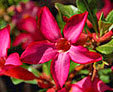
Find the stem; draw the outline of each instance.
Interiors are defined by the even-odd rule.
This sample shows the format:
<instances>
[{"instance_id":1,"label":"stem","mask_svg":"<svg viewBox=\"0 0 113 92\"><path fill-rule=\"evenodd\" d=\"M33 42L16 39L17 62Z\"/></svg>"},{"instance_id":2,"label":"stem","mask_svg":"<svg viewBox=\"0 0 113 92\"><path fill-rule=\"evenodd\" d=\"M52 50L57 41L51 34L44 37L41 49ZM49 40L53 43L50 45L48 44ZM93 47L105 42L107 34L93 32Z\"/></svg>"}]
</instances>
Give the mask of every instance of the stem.
<instances>
[{"instance_id":1,"label":"stem","mask_svg":"<svg viewBox=\"0 0 113 92\"><path fill-rule=\"evenodd\" d=\"M95 62L93 65L93 70L91 80L93 81L96 75L97 71L95 66Z\"/></svg>"}]
</instances>

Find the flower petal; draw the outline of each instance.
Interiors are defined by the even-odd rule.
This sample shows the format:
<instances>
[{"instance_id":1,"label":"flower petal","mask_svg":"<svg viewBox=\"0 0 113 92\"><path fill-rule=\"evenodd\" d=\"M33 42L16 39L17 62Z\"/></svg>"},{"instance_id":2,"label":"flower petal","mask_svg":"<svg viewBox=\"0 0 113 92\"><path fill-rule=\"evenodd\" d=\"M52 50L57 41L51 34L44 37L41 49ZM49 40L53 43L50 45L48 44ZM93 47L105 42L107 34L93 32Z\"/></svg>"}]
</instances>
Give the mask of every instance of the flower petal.
<instances>
[{"instance_id":1,"label":"flower petal","mask_svg":"<svg viewBox=\"0 0 113 92\"><path fill-rule=\"evenodd\" d=\"M88 12L84 12L86 13L78 14L77 14L71 17L66 24L63 30L64 36L65 38L73 43L75 43L79 37L84 27L88 14Z\"/></svg>"},{"instance_id":2,"label":"flower petal","mask_svg":"<svg viewBox=\"0 0 113 92\"><path fill-rule=\"evenodd\" d=\"M82 64L86 64L96 62L102 60L102 56L99 54L95 52L93 52L87 51L89 50L81 46L71 46L70 51L69 49L69 54L72 60L76 63Z\"/></svg>"},{"instance_id":3,"label":"flower petal","mask_svg":"<svg viewBox=\"0 0 113 92\"><path fill-rule=\"evenodd\" d=\"M96 15L99 20L100 17L102 12L103 12L105 17L109 14L108 13L112 10L112 4L111 0L103 0L104 4L104 7L98 11Z\"/></svg>"},{"instance_id":4,"label":"flower petal","mask_svg":"<svg viewBox=\"0 0 113 92\"><path fill-rule=\"evenodd\" d=\"M10 30L10 26L8 24L7 27L4 28L0 30L0 57L8 56L7 55L7 49L10 48L10 32L9 34Z\"/></svg>"},{"instance_id":5,"label":"flower petal","mask_svg":"<svg viewBox=\"0 0 113 92\"><path fill-rule=\"evenodd\" d=\"M5 75L18 79L27 80L33 80L37 78L32 72L30 72L27 70L21 67L13 67L15 68L11 68L5 71L4 74Z\"/></svg>"},{"instance_id":6,"label":"flower petal","mask_svg":"<svg viewBox=\"0 0 113 92\"><path fill-rule=\"evenodd\" d=\"M55 82L57 87L61 87L62 88L65 83L65 82L67 79L69 71L70 63L70 58L67 52L65 53L59 53L57 57L52 61L51 66L51 73Z\"/></svg>"},{"instance_id":7,"label":"flower petal","mask_svg":"<svg viewBox=\"0 0 113 92\"><path fill-rule=\"evenodd\" d=\"M89 76L84 78L83 79L76 83L71 85L72 87L71 88L71 92L89 92L93 92L92 88L92 84L91 79ZM91 91L88 91L89 89ZM87 91L86 91L86 90L87 90Z\"/></svg>"},{"instance_id":8,"label":"flower petal","mask_svg":"<svg viewBox=\"0 0 113 92\"><path fill-rule=\"evenodd\" d=\"M95 91L96 92L104 92L108 90L113 91L113 88L111 88L104 83L104 82L97 78L95 78L93 82L93 85L92 86ZM96 85L96 86L95 87L95 85Z\"/></svg>"},{"instance_id":9,"label":"flower petal","mask_svg":"<svg viewBox=\"0 0 113 92\"><path fill-rule=\"evenodd\" d=\"M58 38L62 37L61 36L60 30L57 23L55 19L47 7L43 7L39 17L39 21L40 29L44 36L49 40L53 42L55 42Z\"/></svg>"},{"instance_id":10,"label":"flower petal","mask_svg":"<svg viewBox=\"0 0 113 92\"><path fill-rule=\"evenodd\" d=\"M37 29L37 24L35 18L29 17L26 18L21 20L19 24L18 23L18 27L20 30L24 30L30 33L35 33L36 27Z\"/></svg>"},{"instance_id":11,"label":"flower petal","mask_svg":"<svg viewBox=\"0 0 113 92\"><path fill-rule=\"evenodd\" d=\"M10 54L6 60L5 65L11 65L18 66L22 65L22 62L20 61L19 54L17 53L13 53L11 54Z\"/></svg>"},{"instance_id":12,"label":"flower petal","mask_svg":"<svg viewBox=\"0 0 113 92\"><path fill-rule=\"evenodd\" d=\"M23 53L22 52L21 58L24 63L33 64L43 63L49 61L50 60L56 55L57 51L55 50L54 49L53 44L52 43L48 43L44 41L40 41L42 42L35 42L30 44Z\"/></svg>"}]
</instances>

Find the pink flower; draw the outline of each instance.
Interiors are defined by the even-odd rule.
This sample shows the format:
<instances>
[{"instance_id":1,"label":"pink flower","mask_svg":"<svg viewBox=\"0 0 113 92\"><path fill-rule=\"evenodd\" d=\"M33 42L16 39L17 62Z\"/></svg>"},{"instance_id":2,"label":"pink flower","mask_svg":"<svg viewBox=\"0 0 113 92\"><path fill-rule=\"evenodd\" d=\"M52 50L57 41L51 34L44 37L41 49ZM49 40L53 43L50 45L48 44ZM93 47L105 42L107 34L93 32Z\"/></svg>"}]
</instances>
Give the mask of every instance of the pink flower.
<instances>
[{"instance_id":1,"label":"pink flower","mask_svg":"<svg viewBox=\"0 0 113 92\"><path fill-rule=\"evenodd\" d=\"M97 78L96 78L92 81L91 82L91 77L89 76L87 77L86 77L78 82L74 84L72 84L71 90L68 92L104 92L108 90L113 91L113 89L109 87L103 82Z\"/></svg>"},{"instance_id":2,"label":"pink flower","mask_svg":"<svg viewBox=\"0 0 113 92\"><path fill-rule=\"evenodd\" d=\"M72 16L66 24L63 30L63 32L64 36L61 35L60 30L55 19L47 7L43 7L42 10L41 14L39 18L40 29L42 33L47 40L45 41L41 41L32 43L27 47L23 53L22 52L21 58L24 63L35 64L39 64L44 63L52 59L51 66L51 73L55 82L57 86L58 87L62 87L64 84L68 76L70 64L70 60L73 60L73 62L81 64L86 64L96 62L102 60L102 59L101 55L95 52L91 52L87 49L81 46L78 46L72 45L76 43L79 38L80 34L81 34L85 24L87 18L88 12L82 13L84 14L79 14Z\"/></svg>"},{"instance_id":3,"label":"pink flower","mask_svg":"<svg viewBox=\"0 0 113 92\"><path fill-rule=\"evenodd\" d=\"M32 73L21 67L18 66L22 65L22 62L20 61L19 54L15 52L16 53L13 53L8 56L7 55L7 51L9 47L10 49L10 27L9 25L3 29L0 30L0 75L5 75L19 79L27 80L31 80L36 79L36 75L35 77Z\"/></svg>"}]
</instances>

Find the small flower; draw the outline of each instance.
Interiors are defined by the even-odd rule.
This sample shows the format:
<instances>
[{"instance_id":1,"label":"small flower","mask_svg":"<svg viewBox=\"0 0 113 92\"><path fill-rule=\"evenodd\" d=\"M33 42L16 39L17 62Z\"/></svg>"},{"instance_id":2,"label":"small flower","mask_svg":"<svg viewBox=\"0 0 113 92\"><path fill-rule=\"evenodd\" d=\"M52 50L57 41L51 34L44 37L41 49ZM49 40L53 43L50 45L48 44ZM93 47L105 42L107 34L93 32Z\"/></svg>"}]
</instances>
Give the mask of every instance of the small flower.
<instances>
[{"instance_id":1,"label":"small flower","mask_svg":"<svg viewBox=\"0 0 113 92\"><path fill-rule=\"evenodd\" d=\"M42 33L47 40L46 41L42 41L31 43L25 50L22 54L21 56L21 60L25 63L34 64L39 64L44 63L52 59L51 66L51 73L55 82L57 86L62 88L68 76L70 64L70 60L73 60L73 62L81 64L86 64L96 62L102 60L102 59L101 55L95 52L91 52L87 49L81 46L76 46L74 45L77 41L79 38L80 34L81 34L85 24L87 18L88 12L87 12L80 14L75 15L70 18L66 24L63 30L63 32L64 36L61 35L60 30L55 19L47 7L43 7L40 15L39 18L40 29Z\"/></svg>"},{"instance_id":2,"label":"small flower","mask_svg":"<svg viewBox=\"0 0 113 92\"><path fill-rule=\"evenodd\" d=\"M91 77L89 76L87 77L86 77L78 82L74 84L72 84L71 90L68 92L104 92L108 90L113 91L113 89L109 87L103 82L99 79L95 77L96 78L92 81L91 82Z\"/></svg>"}]
</instances>

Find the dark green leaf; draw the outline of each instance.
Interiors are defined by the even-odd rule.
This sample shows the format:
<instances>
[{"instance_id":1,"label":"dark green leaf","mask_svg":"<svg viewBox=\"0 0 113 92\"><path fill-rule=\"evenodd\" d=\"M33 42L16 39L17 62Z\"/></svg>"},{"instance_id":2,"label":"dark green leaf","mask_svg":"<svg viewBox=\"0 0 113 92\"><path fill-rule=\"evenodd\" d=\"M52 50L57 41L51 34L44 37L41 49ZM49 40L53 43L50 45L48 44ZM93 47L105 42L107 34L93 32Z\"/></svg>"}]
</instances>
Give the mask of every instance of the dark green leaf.
<instances>
[{"instance_id":1,"label":"dark green leaf","mask_svg":"<svg viewBox=\"0 0 113 92\"><path fill-rule=\"evenodd\" d=\"M97 26L98 26L97 23L97 19L96 15L97 9L97 5L96 1L98 0L76 0L76 2L78 9L80 9L81 12L88 11L89 15L88 13L88 18L91 22L93 25L93 27L94 29L96 33L98 29Z\"/></svg>"}]
</instances>

